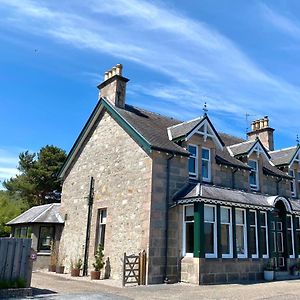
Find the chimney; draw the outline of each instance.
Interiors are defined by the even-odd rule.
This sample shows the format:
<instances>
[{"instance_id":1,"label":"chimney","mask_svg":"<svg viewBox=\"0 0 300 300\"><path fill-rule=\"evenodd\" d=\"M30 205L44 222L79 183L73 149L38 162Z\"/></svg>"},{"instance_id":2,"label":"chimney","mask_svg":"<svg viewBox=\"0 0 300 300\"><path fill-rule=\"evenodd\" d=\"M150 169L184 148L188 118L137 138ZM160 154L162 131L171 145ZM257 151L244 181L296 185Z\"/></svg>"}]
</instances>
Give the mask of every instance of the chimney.
<instances>
[{"instance_id":1,"label":"chimney","mask_svg":"<svg viewBox=\"0 0 300 300\"><path fill-rule=\"evenodd\" d=\"M251 131L247 133L248 137L248 140L254 140L258 137L262 143L268 150L273 151L274 149L274 139L273 135L274 129L270 127L269 126L269 120L268 116L265 116L264 118L253 121L251 125Z\"/></svg>"},{"instance_id":2,"label":"chimney","mask_svg":"<svg viewBox=\"0 0 300 300\"><path fill-rule=\"evenodd\" d=\"M130 80L122 76L122 71L123 67L121 64L117 64L116 66L104 73L104 81L100 84L97 86L100 91L99 92L99 98L104 97L111 103L117 107L121 108L125 108L126 83Z\"/></svg>"}]
</instances>

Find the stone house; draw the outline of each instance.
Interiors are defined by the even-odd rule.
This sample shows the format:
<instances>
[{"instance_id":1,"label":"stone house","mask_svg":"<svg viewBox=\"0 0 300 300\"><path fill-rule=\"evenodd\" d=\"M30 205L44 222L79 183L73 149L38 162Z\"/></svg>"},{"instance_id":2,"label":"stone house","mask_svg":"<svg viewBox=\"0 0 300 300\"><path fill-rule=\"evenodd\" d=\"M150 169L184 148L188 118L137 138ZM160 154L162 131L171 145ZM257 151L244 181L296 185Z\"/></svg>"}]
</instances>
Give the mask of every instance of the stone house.
<instances>
[{"instance_id":1,"label":"stone house","mask_svg":"<svg viewBox=\"0 0 300 300\"><path fill-rule=\"evenodd\" d=\"M11 227L11 237L20 238L32 238L32 247L37 253L37 260L33 262L33 270L48 268L50 264L51 247L56 246L58 249L61 235L63 228L64 222L59 213L60 207L60 203L53 203L32 207L6 224Z\"/></svg>"},{"instance_id":2,"label":"stone house","mask_svg":"<svg viewBox=\"0 0 300 300\"><path fill-rule=\"evenodd\" d=\"M271 257L279 271L287 272L290 265L295 264L300 256L300 203L298 199L300 191L299 146L274 152L273 128L269 126L268 117L253 122L248 141L217 131L206 113L196 119L184 122L129 105L125 102L127 78L122 76L122 66L118 65L105 74L104 80L99 86L99 101L71 150L60 174L63 184L60 214L66 218L59 251L64 258L67 269L69 260L81 256L90 271L96 246L103 244L105 256L110 260L110 277L121 280L123 252L138 254L142 249L147 251L147 284L183 281L200 284L262 279L264 266Z\"/></svg>"}]
</instances>

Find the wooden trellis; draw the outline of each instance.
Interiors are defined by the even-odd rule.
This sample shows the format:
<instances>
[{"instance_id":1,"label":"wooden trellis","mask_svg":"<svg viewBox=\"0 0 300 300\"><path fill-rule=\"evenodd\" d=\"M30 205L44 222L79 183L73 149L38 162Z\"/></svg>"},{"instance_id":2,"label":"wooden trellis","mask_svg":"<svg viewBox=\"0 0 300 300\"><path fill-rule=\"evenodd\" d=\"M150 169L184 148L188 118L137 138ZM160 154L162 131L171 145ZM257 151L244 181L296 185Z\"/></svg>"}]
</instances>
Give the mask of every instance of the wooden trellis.
<instances>
[{"instance_id":1,"label":"wooden trellis","mask_svg":"<svg viewBox=\"0 0 300 300\"><path fill-rule=\"evenodd\" d=\"M145 285L146 283L146 254L145 250L136 255L126 255L126 251L124 254L123 267L123 287L127 284L132 284Z\"/></svg>"}]
</instances>

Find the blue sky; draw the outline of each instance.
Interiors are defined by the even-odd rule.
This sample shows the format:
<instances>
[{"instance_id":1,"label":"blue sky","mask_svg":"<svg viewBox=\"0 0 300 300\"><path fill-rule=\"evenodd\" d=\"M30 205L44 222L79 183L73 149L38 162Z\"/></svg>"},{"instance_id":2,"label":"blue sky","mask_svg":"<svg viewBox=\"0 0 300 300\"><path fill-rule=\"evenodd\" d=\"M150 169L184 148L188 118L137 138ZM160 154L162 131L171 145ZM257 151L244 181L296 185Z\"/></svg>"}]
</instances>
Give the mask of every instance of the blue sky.
<instances>
[{"instance_id":1,"label":"blue sky","mask_svg":"<svg viewBox=\"0 0 300 300\"><path fill-rule=\"evenodd\" d=\"M0 102L1 106L0 181L15 174L19 152L26 150L37 151L46 144L52 144L69 151L76 138L96 103L98 93L96 85L102 81L104 72L117 63L122 63L124 67L124 76L128 77L127 103L184 120L192 119L202 114L203 103L207 102L210 116L217 130L244 137L246 124L245 117L246 112L250 114L249 120L269 115L271 124L275 129L276 149L295 145L300 123L299 111L300 91L300 2L296 0L283 1L228 1L210 0L170 1L115 0L105 1L96 0L74 1L38 1L0 0Z\"/></svg>"}]
</instances>

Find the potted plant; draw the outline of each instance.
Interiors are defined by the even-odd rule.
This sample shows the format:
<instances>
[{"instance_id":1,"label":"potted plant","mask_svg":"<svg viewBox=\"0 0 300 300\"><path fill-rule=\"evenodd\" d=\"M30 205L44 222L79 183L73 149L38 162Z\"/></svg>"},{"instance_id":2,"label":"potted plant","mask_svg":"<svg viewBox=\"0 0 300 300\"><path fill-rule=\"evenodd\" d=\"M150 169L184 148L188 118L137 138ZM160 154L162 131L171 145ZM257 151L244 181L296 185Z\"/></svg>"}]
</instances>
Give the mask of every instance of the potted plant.
<instances>
[{"instance_id":1,"label":"potted plant","mask_svg":"<svg viewBox=\"0 0 300 300\"><path fill-rule=\"evenodd\" d=\"M267 281L273 281L274 279L274 275L275 271L273 259L269 259L269 260L266 266L265 265L264 274L264 279Z\"/></svg>"},{"instance_id":2,"label":"potted plant","mask_svg":"<svg viewBox=\"0 0 300 300\"><path fill-rule=\"evenodd\" d=\"M58 263L56 267L56 273L63 274L64 272L65 267L63 263L64 261L64 257L59 257Z\"/></svg>"},{"instance_id":3,"label":"potted plant","mask_svg":"<svg viewBox=\"0 0 300 300\"><path fill-rule=\"evenodd\" d=\"M82 265L83 263L81 258L78 258L75 262L74 264L72 260L71 263L71 276L76 277L78 277L80 275L80 271L82 267Z\"/></svg>"},{"instance_id":4,"label":"potted plant","mask_svg":"<svg viewBox=\"0 0 300 300\"><path fill-rule=\"evenodd\" d=\"M53 241L51 244L51 250L50 261L50 265L48 267L48 271L51 272L56 272L56 267L58 260L58 255L57 250Z\"/></svg>"},{"instance_id":5,"label":"potted plant","mask_svg":"<svg viewBox=\"0 0 300 300\"><path fill-rule=\"evenodd\" d=\"M296 276L300 275L299 274L299 271L298 266L296 263L294 266L293 264L290 268L291 275Z\"/></svg>"},{"instance_id":6,"label":"potted plant","mask_svg":"<svg viewBox=\"0 0 300 300\"><path fill-rule=\"evenodd\" d=\"M105 263L104 262L103 260L104 256L103 252L103 248L100 244L97 249L96 253L94 257L95 257L95 262L93 263L94 271L91 271L91 279L94 280L99 280L100 278L101 273L101 269L103 268Z\"/></svg>"}]
</instances>

